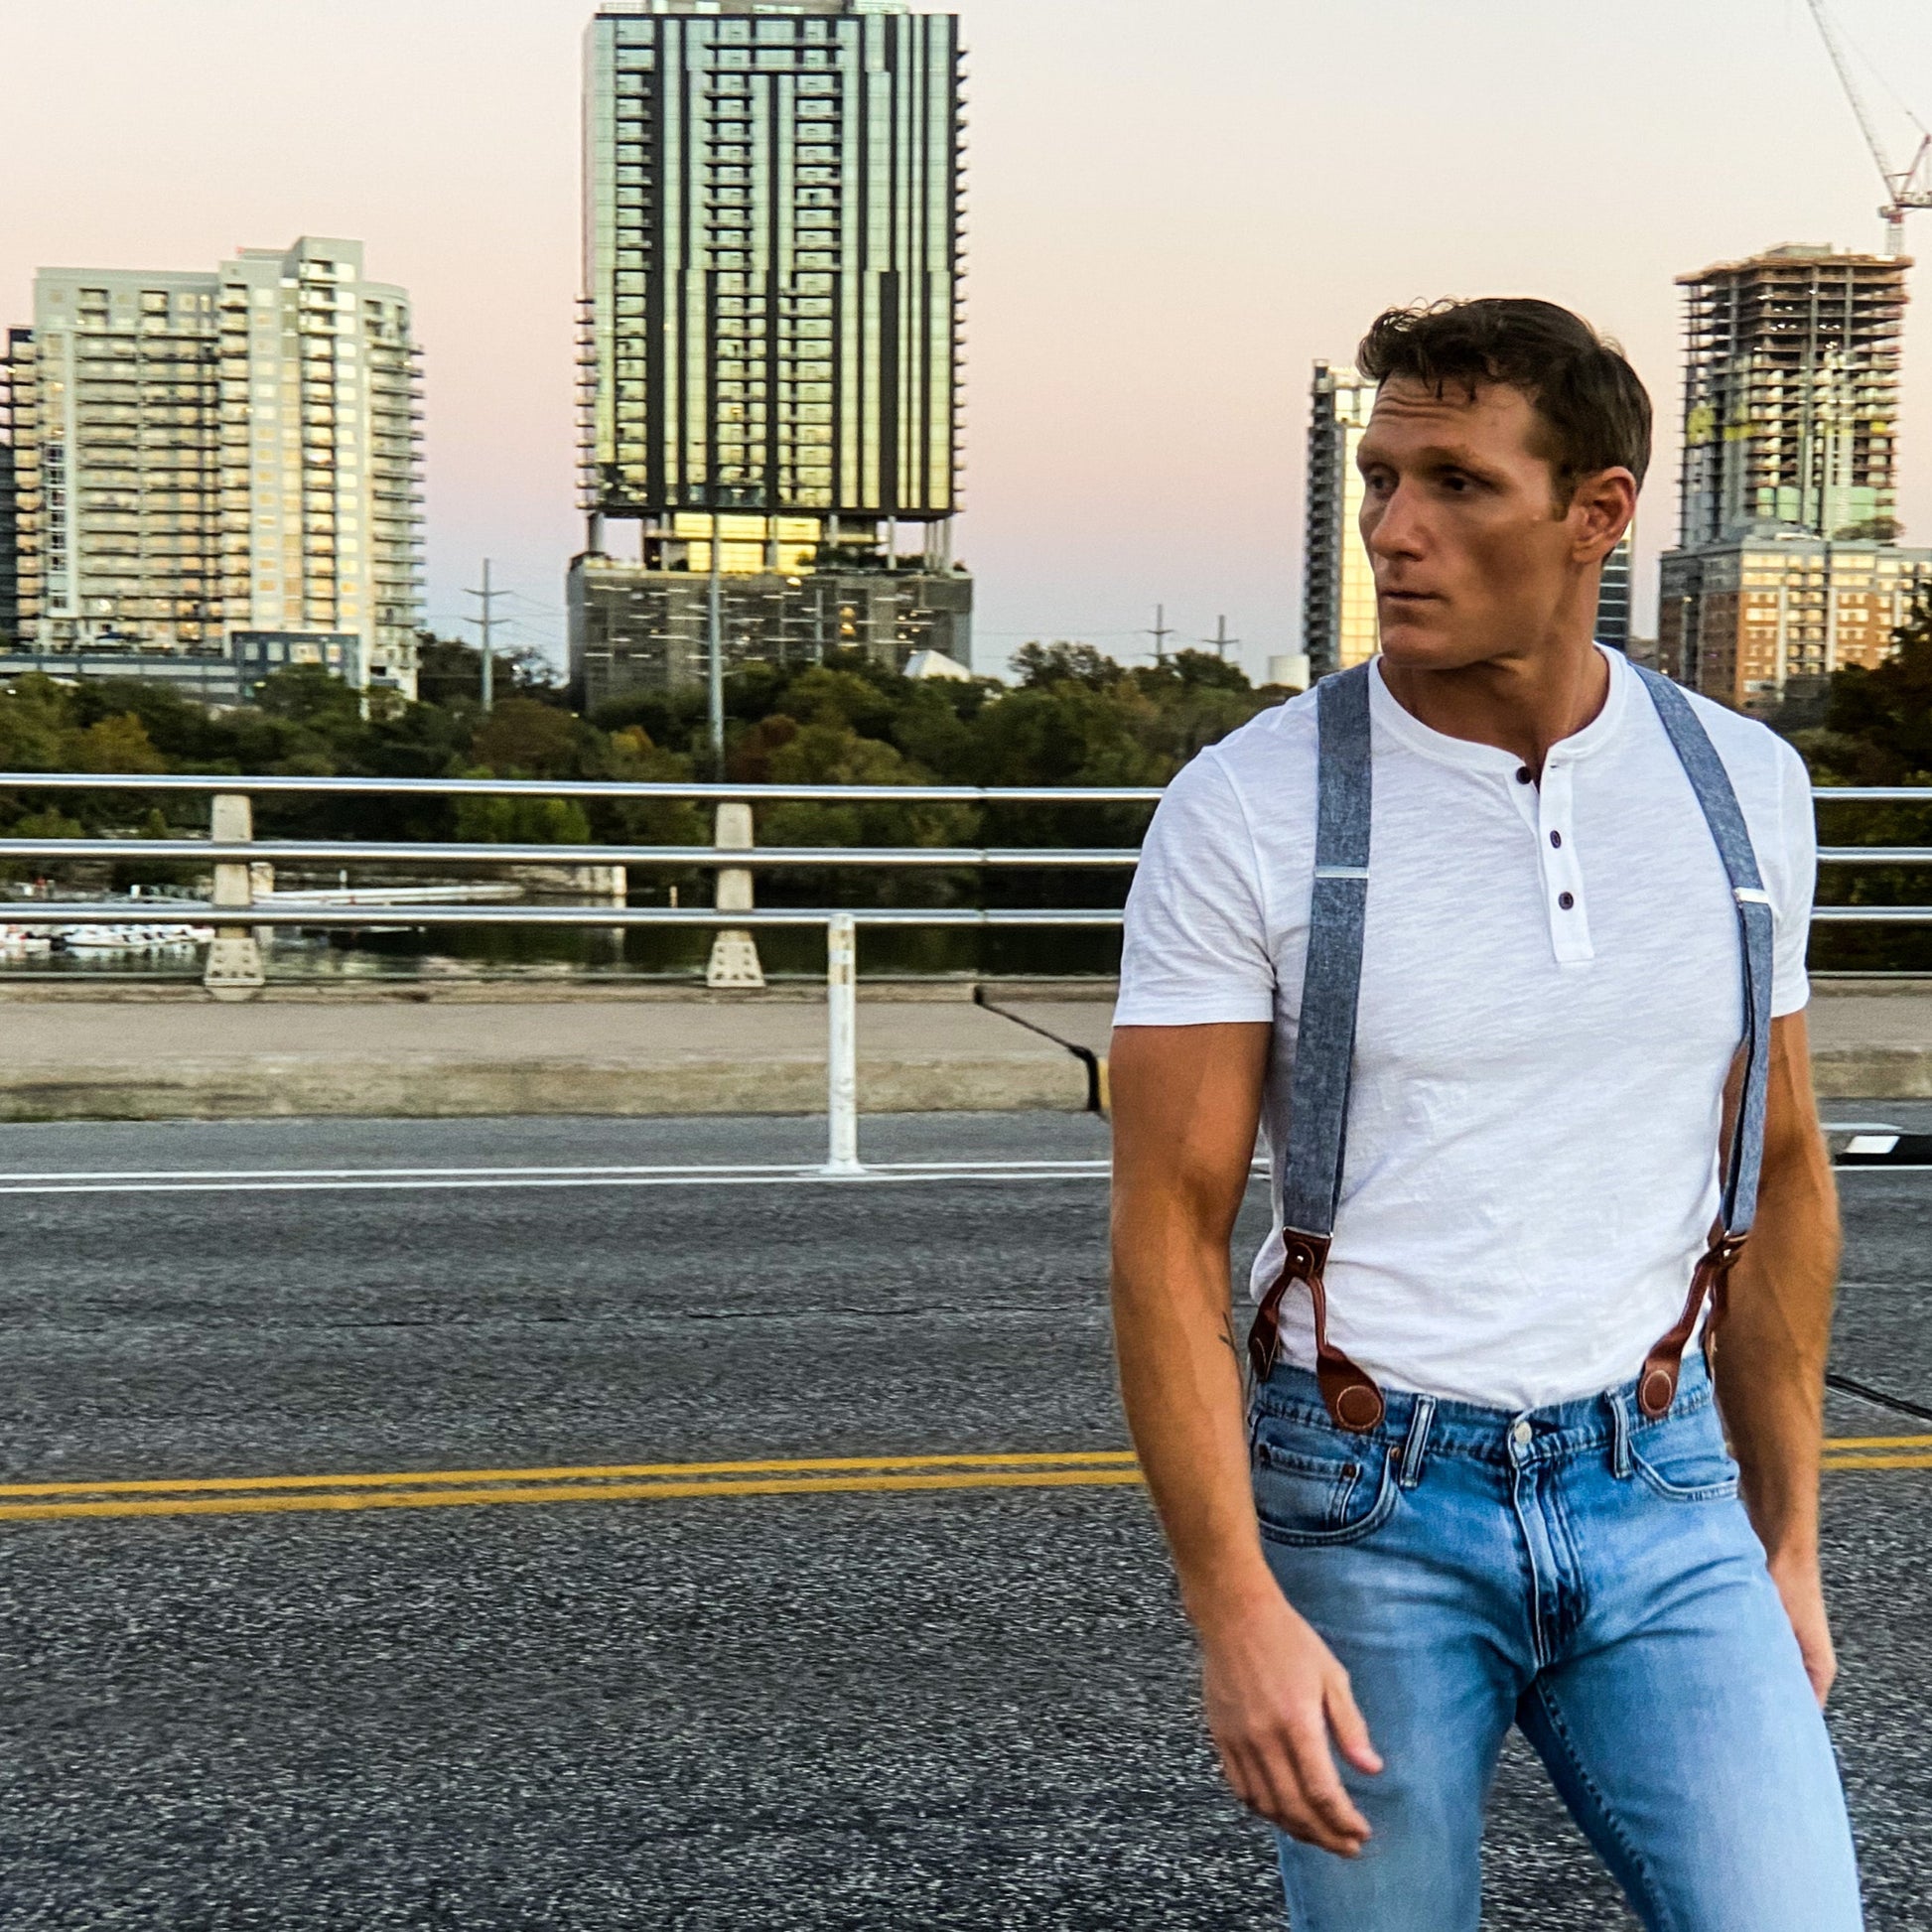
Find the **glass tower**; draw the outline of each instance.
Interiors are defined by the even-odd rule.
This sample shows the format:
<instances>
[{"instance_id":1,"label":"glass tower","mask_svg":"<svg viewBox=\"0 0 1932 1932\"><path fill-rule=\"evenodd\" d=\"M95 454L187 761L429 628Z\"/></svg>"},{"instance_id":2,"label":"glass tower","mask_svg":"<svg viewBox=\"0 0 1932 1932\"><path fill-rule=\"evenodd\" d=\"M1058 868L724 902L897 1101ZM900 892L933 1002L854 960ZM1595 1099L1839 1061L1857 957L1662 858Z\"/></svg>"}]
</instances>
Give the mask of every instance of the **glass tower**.
<instances>
[{"instance_id":1,"label":"glass tower","mask_svg":"<svg viewBox=\"0 0 1932 1932\"><path fill-rule=\"evenodd\" d=\"M1634 522L1603 561L1593 634L1599 642L1627 652L1630 644L1632 606L1632 569L1634 534Z\"/></svg>"},{"instance_id":2,"label":"glass tower","mask_svg":"<svg viewBox=\"0 0 1932 1932\"><path fill-rule=\"evenodd\" d=\"M1311 680L1351 666L1376 654L1379 638L1372 567L1358 529L1363 487L1355 458L1373 406L1377 386L1350 367L1315 361L1311 393L1305 549L1304 647Z\"/></svg>"},{"instance_id":3,"label":"glass tower","mask_svg":"<svg viewBox=\"0 0 1932 1932\"><path fill-rule=\"evenodd\" d=\"M572 572L573 656L594 687L682 680L691 670L692 620L679 593L718 565L728 584L731 656L857 642L899 661L922 644L964 656L970 586L949 553L957 472L961 54L956 16L914 12L893 0L605 0L588 32L580 423L587 551ZM621 564L605 547L616 519L638 525L637 560ZM903 576L883 606L870 576ZM900 557L902 525L917 533L918 549Z\"/></svg>"}]
</instances>

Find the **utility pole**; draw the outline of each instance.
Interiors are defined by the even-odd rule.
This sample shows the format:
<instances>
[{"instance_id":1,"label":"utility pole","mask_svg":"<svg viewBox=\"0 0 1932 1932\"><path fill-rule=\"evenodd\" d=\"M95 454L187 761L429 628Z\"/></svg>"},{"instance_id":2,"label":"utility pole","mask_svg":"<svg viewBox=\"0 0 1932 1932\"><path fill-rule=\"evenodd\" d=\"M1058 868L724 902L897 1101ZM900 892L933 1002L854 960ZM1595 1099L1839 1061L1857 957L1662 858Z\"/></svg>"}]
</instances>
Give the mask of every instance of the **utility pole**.
<instances>
[{"instance_id":1,"label":"utility pole","mask_svg":"<svg viewBox=\"0 0 1932 1932\"><path fill-rule=\"evenodd\" d=\"M1155 638L1155 657L1158 665L1164 665L1167 657L1166 639L1174 633L1173 628L1165 623L1165 606L1157 603L1157 613L1156 623L1149 632Z\"/></svg>"},{"instance_id":2,"label":"utility pole","mask_svg":"<svg viewBox=\"0 0 1932 1932\"><path fill-rule=\"evenodd\" d=\"M712 514L707 627L709 732L714 781L724 778L725 739L722 648L722 520L715 505Z\"/></svg>"},{"instance_id":3,"label":"utility pole","mask_svg":"<svg viewBox=\"0 0 1932 1932\"><path fill-rule=\"evenodd\" d=\"M1217 629L1214 637L1201 640L1214 645L1218 657L1225 659L1230 646L1238 644L1241 640L1237 637L1230 637L1226 631L1226 616L1218 616L1217 621Z\"/></svg>"},{"instance_id":4,"label":"utility pole","mask_svg":"<svg viewBox=\"0 0 1932 1932\"><path fill-rule=\"evenodd\" d=\"M486 557L483 562L483 586L481 590L470 589L464 594L479 598L482 604L482 618L467 620L480 625L482 654L481 693L482 708L486 714L493 709L493 654L492 645L493 600L511 595L508 590L491 590L491 562Z\"/></svg>"}]
</instances>

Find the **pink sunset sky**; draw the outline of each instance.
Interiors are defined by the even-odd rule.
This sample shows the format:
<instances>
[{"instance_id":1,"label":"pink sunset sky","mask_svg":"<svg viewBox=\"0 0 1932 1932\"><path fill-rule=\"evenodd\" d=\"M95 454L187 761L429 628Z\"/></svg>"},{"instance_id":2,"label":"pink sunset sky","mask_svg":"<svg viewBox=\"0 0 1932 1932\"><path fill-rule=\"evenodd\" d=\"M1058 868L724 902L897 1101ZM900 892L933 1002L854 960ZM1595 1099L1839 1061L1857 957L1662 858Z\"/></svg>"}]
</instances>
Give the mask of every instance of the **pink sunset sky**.
<instances>
[{"instance_id":1,"label":"pink sunset sky","mask_svg":"<svg viewBox=\"0 0 1932 1932\"><path fill-rule=\"evenodd\" d=\"M971 55L967 509L956 548L977 574L977 665L994 670L1028 637L1083 637L1122 657L1145 651L1157 601L1185 643L1227 619L1251 670L1299 644L1303 442L1311 358L1344 359L1379 306L1445 294L1537 293L1575 306L1621 340L1654 391L1663 435L1641 516L1640 627L1653 617L1656 553L1675 529L1679 273L1790 240L1877 248L1879 185L1802 0L1627 0L1601 7L1501 0L960 0ZM574 503L573 301L578 285L578 62L590 0L89 0L13 8L8 27L8 178L0 208L0 324L27 320L38 265L207 268L239 246L284 246L302 232L361 238L370 275L410 289L427 370L429 615L455 634L483 555L515 592L516 640L559 648L564 566L581 539ZM1932 121L1932 14L1920 0L1835 0L1840 23L1866 57L1872 104L1895 148L1917 139L1897 97ZM1908 330L1902 513L1909 538L1932 542L1932 305L1919 306ZM1932 253L1932 211L1907 235Z\"/></svg>"}]
</instances>

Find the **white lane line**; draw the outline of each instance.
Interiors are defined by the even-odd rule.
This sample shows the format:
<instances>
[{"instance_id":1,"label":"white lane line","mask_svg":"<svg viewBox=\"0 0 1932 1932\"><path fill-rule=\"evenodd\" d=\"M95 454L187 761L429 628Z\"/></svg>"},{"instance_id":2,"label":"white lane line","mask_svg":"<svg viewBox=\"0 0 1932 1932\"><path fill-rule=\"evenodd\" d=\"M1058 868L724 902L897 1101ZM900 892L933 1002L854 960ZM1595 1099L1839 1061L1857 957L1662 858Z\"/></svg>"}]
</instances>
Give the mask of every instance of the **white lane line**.
<instances>
[{"instance_id":1,"label":"white lane line","mask_svg":"<svg viewBox=\"0 0 1932 1932\"><path fill-rule=\"evenodd\" d=\"M952 1180L1029 1181L1106 1177L1112 1173L1109 1161L875 1163L850 1173L811 1165L685 1165L606 1167L64 1171L0 1173L0 1196L213 1192L365 1191L827 1184L841 1185ZM1932 1165L1838 1163L1840 1173L1932 1173ZM1268 1174L1265 1163L1252 1165L1251 1177Z\"/></svg>"},{"instance_id":2,"label":"white lane line","mask_svg":"<svg viewBox=\"0 0 1932 1932\"><path fill-rule=\"evenodd\" d=\"M229 1167L178 1170L0 1171L0 1185L59 1182L324 1181L475 1178L480 1181L518 1176L607 1178L744 1175L757 1177L820 1172L812 1163L605 1164L416 1167L307 1168L288 1167L254 1170ZM1106 1171L1106 1161L1008 1161L990 1158L983 1160L872 1163L867 1170L880 1173L1086 1173Z\"/></svg>"},{"instance_id":3,"label":"white lane line","mask_svg":"<svg viewBox=\"0 0 1932 1932\"><path fill-rule=\"evenodd\" d=\"M1107 1162L1050 1164L892 1164L843 1173L816 1167L682 1168L615 1170L450 1170L277 1171L223 1174L216 1171L83 1176L0 1174L0 1195L120 1194L271 1191L363 1191L825 1184L840 1185L951 1180L1034 1181L1103 1177L1111 1171Z\"/></svg>"}]
</instances>

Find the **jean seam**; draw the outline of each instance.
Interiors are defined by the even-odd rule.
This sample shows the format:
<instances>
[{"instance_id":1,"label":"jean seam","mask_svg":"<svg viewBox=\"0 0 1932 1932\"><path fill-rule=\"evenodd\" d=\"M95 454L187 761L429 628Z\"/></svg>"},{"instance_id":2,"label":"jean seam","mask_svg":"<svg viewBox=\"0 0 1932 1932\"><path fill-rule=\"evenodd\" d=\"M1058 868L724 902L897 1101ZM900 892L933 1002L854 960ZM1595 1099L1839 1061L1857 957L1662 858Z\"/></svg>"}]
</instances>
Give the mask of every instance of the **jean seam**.
<instances>
[{"instance_id":1,"label":"jean seam","mask_svg":"<svg viewBox=\"0 0 1932 1932\"><path fill-rule=\"evenodd\" d=\"M1545 1682L1538 1681L1533 1691L1549 1722L1552 1739L1561 1749L1582 1791L1587 1795L1600 1825L1621 1851L1633 1880L1641 1887L1642 1897L1637 1901L1651 1918L1655 1932L1677 1932L1679 1920L1657 1889L1653 1873L1613 1812L1605 1796L1587 1770L1555 1697Z\"/></svg>"}]
</instances>

